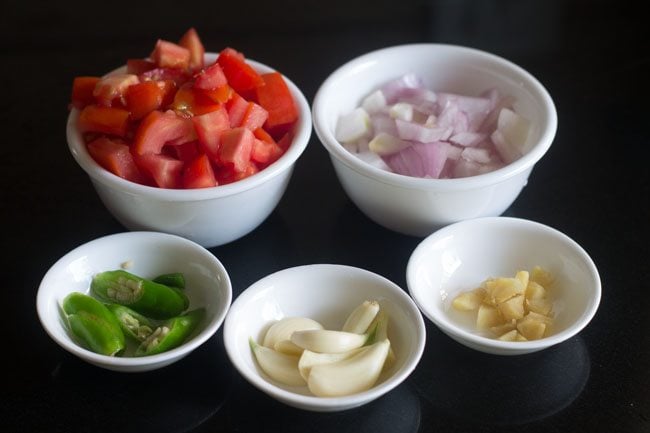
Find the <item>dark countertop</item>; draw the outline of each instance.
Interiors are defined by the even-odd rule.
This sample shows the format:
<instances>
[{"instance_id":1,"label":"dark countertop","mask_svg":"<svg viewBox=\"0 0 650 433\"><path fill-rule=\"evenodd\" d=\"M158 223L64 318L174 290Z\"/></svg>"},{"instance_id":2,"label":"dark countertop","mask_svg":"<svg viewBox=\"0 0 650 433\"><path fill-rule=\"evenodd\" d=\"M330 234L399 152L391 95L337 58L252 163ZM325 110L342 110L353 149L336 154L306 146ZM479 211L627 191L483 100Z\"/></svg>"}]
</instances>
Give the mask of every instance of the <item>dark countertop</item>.
<instances>
[{"instance_id":1,"label":"dark countertop","mask_svg":"<svg viewBox=\"0 0 650 433\"><path fill-rule=\"evenodd\" d=\"M0 385L0 431L51 432L258 432L493 432L650 432L650 306L649 237L650 201L648 115L650 54L646 18L632 2L542 1L366 1L294 2L286 0L225 5L221 2L45 2L6 2L0 24L3 92L0 105L5 135L0 152L3 247L6 267L2 279L9 298L4 315L4 367ZM311 103L319 85L339 64L377 48L412 42L440 42L466 45L500 54L528 70L544 84L554 99L560 120L557 136L549 152L536 166L526 188L505 215L529 219L557 228L581 244L597 264L603 286L602 303L594 319L576 338L537 354L507 358L477 353L452 341L427 321L427 346L418 368L401 386L368 406L340 413L318 414L285 407L248 384L232 367L224 351L221 331L178 364L151 373L119 374L90 366L61 349L42 330L35 311L35 295L42 276L57 259L71 249L94 238L126 230L104 209L89 181L67 150L65 127L70 88L74 75L101 75L129 58L147 54L157 38L176 40L191 25L197 28L207 49L215 52L230 44L251 58L278 68L300 86ZM410 253L422 239L395 234L371 222L350 202L337 181L327 154L314 134L278 207L258 229L229 245L210 249L230 271L235 297L256 280L276 270L307 263L344 263L380 273L406 289L405 270Z\"/></svg>"}]
</instances>

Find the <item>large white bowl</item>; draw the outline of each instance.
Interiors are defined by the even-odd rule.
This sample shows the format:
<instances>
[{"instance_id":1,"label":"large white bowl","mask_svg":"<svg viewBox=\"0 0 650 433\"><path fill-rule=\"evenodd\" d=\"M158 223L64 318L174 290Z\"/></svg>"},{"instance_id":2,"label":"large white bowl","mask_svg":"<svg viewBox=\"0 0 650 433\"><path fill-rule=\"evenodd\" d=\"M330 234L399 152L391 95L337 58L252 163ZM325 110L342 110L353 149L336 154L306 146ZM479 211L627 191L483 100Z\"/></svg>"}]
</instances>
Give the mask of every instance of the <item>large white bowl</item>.
<instances>
[{"instance_id":1,"label":"large white bowl","mask_svg":"<svg viewBox=\"0 0 650 433\"><path fill-rule=\"evenodd\" d=\"M421 314L407 293L394 283L376 274L362 269L342 265L316 264L286 269L267 276L247 288L233 303L224 325L224 342L229 357L242 376L260 390L286 404L302 409L325 412L345 410L365 404L383 395L401 383L413 370L421 357L425 342L425 328ZM397 360L380 378L377 384L367 391L343 397L329 398L313 396L306 387L291 387L275 382L260 370L255 360L248 342L249 336L260 343L266 331L274 321L287 317L307 317L322 323L326 329L340 329L351 311L365 300L377 300L389 317L388 336Z\"/></svg>"},{"instance_id":2,"label":"large white bowl","mask_svg":"<svg viewBox=\"0 0 650 433\"><path fill-rule=\"evenodd\" d=\"M553 141L557 127L557 117L553 101L543 86L529 73L507 60L479 50L458 46L435 44L414 44L383 49L366 54L343 65L328 77L317 92L312 106L314 127L320 140L329 153L338 178L349 197L368 217L381 225L398 232L424 237L443 225L471 218L500 215L511 205L527 182L533 167L547 151ZM454 179L428 179L405 176L382 170L366 163L349 152L335 139L334 130L340 115L347 113L359 106L363 98L383 84L408 72L418 74L431 90L476 95L490 88L497 88L501 93L515 97L514 110L531 121L531 129L526 146L530 149L524 156L501 169L473 177Z\"/></svg>"},{"instance_id":3,"label":"large white bowl","mask_svg":"<svg viewBox=\"0 0 650 433\"><path fill-rule=\"evenodd\" d=\"M44 276L38 290L36 303L38 316L42 325L51 338L65 350L94 365L111 370L126 372L139 372L153 370L166 366L183 358L210 338L218 329L224 320L232 299L232 288L228 273L219 260L203 247L189 240L173 235L151 232L129 232L107 236L91 241L72 250L56 262ZM130 263L128 271L142 277L153 278L157 275L175 272L183 272L186 282L186 292L190 300L189 309L204 308L206 312L205 318L189 339L179 347L157 355L141 357L113 357L95 353L84 348L75 342L64 324L61 303L69 293L80 292L88 294L91 281L94 274L105 271L119 269L125 263Z\"/></svg>"},{"instance_id":4,"label":"large white bowl","mask_svg":"<svg viewBox=\"0 0 650 433\"><path fill-rule=\"evenodd\" d=\"M574 241L559 231L539 223L521 219L501 217L487 217L452 224L430 235L417 246L409 260L406 273L409 292L424 315L454 340L471 348L488 353L503 355L514 355L535 352L565 341L579 332L587 325L596 313L601 297L601 284L597 269L589 255ZM555 278L552 293L554 318L552 335L539 340L523 342L505 342L481 335L474 327L475 314L456 312L451 306L452 300L461 292L474 289L488 277L513 276L517 270L531 270L536 264L549 271Z\"/></svg>"},{"instance_id":5,"label":"large white bowl","mask_svg":"<svg viewBox=\"0 0 650 433\"><path fill-rule=\"evenodd\" d=\"M79 110L73 109L68 117L67 138L70 151L77 162L89 176L101 200L112 215L128 229L159 231L183 236L206 247L213 247L233 241L249 233L261 224L275 208L283 195L290 180L294 165L308 144L312 129L310 108L305 97L294 83L284 77L297 105L299 116L292 145L278 160L263 170L245 179L229 184L210 188L186 190L164 189L137 184L118 177L97 164L88 152L78 127ZM273 72L272 68L257 62L248 60L249 64L262 73ZM206 65L214 62L217 55L209 52L206 56Z\"/></svg>"}]
</instances>

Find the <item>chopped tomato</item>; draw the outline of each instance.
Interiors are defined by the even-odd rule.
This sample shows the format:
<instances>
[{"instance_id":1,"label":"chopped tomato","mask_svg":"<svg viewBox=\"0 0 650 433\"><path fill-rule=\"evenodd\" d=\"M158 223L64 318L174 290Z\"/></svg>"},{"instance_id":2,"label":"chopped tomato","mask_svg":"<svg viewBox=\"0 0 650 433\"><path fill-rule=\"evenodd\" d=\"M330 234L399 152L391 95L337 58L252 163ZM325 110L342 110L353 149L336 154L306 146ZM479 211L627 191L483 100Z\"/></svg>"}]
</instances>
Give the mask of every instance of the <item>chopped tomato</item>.
<instances>
[{"instance_id":1,"label":"chopped tomato","mask_svg":"<svg viewBox=\"0 0 650 433\"><path fill-rule=\"evenodd\" d=\"M82 131L86 132L88 131L97 132L124 137L128 128L129 112L119 108L103 107L95 105L87 105L81 112L79 116L79 126Z\"/></svg>"},{"instance_id":2,"label":"chopped tomato","mask_svg":"<svg viewBox=\"0 0 650 433\"><path fill-rule=\"evenodd\" d=\"M151 112L158 109L162 106L166 91L166 87L165 82L147 81L130 86L126 91L125 96L126 107L131 113L131 118L135 120L139 120Z\"/></svg>"},{"instance_id":3,"label":"chopped tomato","mask_svg":"<svg viewBox=\"0 0 650 433\"><path fill-rule=\"evenodd\" d=\"M93 92L96 85L100 80L100 77L83 76L74 78L73 82L71 100L73 106L80 109L95 102Z\"/></svg>"},{"instance_id":4,"label":"chopped tomato","mask_svg":"<svg viewBox=\"0 0 650 433\"><path fill-rule=\"evenodd\" d=\"M261 77L265 84L255 89L257 102L268 111L268 118L265 125L265 129L272 135L277 138L287 133L298 118L298 111L291 93L281 74L277 72L263 74Z\"/></svg>"},{"instance_id":5,"label":"chopped tomato","mask_svg":"<svg viewBox=\"0 0 650 433\"><path fill-rule=\"evenodd\" d=\"M269 142L265 141L255 138L253 144L251 155L251 160L263 165L267 165L272 163L276 161L284 152L280 146L274 142Z\"/></svg>"},{"instance_id":6,"label":"chopped tomato","mask_svg":"<svg viewBox=\"0 0 650 433\"><path fill-rule=\"evenodd\" d=\"M156 185L161 188L173 188L171 189L181 188L182 184L182 172L184 164L183 162L174 158L165 155L155 154L144 154L142 155L134 155L134 159L138 167L143 171L149 174L154 180Z\"/></svg>"},{"instance_id":7,"label":"chopped tomato","mask_svg":"<svg viewBox=\"0 0 650 433\"><path fill-rule=\"evenodd\" d=\"M142 59L127 59L127 73L132 74L139 75L152 70L157 66L154 63L148 60Z\"/></svg>"},{"instance_id":8,"label":"chopped tomato","mask_svg":"<svg viewBox=\"0 0 650 433\"><path fill-rule=\"evenodd\" d=\"M253 134L248 128L239 127L222 132L219 150L219 160L222 165L231 166L235 172L241 172L245 171L250 161L254 138Z\"/></svg>"},{"instance_id":9,"label":"chopped tomato","mask_svg":"<svg viewBox=\"0 0 650 433\"><path fill-rule=\"evenodd\" d=\"M195 188L200 188L213 187L217 185L217 183L208 155L202 154L184 166L182 179L183 183L183 187L188 189Z\"/></svg>"},{"instance_id":10,"label":"chopped tomato","mask_svg":"<svg viewBox=\"0 0 650 433\"><path fill-rule=\"evenodd\" d=\"M202 71L197 75L194 85L197 89L210 90L229 84L220 65L215 62L215 63Z\"/></svg>"},{"instance_id":11,"label":"chopped tomato","mask_svg":"<svg viewBox=\"0 0 650 433\"><path fill-rule=\"evenodd\" d=\"M275 143L275 142L272 136L262 128L260 127L253 131L254 134L257 139L264 141Z\"/></svg>"},{"instance_id":12,"label":"chopped tomato","mask_svg":"<svg viewBox=\"0 0 650 433\"><path fill-rule=\"evenodd\" d=\"M232 97L227 103L226 107L228 111L228 115L230 120L230 125L232 128L240 126L241 124L247 109L248 109L248 102L242 97L238 93L233 93Z\"/></svg>"},{"instance_id":13,"label":"chopped tomato","mask_svg":"<svg viewBox=\"0 0 650 433\"><path fill-rule=\"evenodd\" d=\"M102 136L87 144L88 151L94 160L103 167L114 174L124 179L138 183L143 183L143 177L138 169L130 152L129 147L125 142L119 139L112 139Z\"/></svg>"},{"instance_id":14,"label":"chopped tomato","mask_svg":"<svg viewBox=\"0 0 650 433\"><path fill-rule=\"evenodd\" d=\"M291 144L293 140L293 135L291 132L287 132L289 133L284 134L280 140L277 143L280 147L281 148L285 151L288 149Z\"/></svg>"},{"instance_id":15,"label":"chopped tomato","mask_svg":"<svg viewBox=\"0 0 650 433\"><path fill-rule=\"evenodd\" d=\"M224 167L219 168L215 174L219 185L227 184L235 182L256 174L260 170L254 162L249 161L243 171L235 171L232 166Z\"/></svg>"},{"instance_id":16,"label":"chopped tomato","mask_svg":"<svg viewBox=\"0 0 650 433\"><path fill-rule=\"evenodd\" d=\"M203 93L193 88L192 83L188 82L179 88L175 96L172 104L172 108L190 117L193 115L200 115L220 109L221 105L216 103L210 98Z\"/></svg>"},{"instance_id":17,"label":"chopped tomato","mask_svg":"<svg viewBox=\"0 0 650 433\"><path fill-rule=\"evenodd\" d=\"M180 38L179 45L185 48L190 52L189 69L194 72L199 71L204 68L204 61L205 49L195 29L191 28Z\"/></svg>"},{"instance_id":18,"label":"chopped tomato","mask_svg":"<svg viewBox=\"0 0 650 433\"><path fill-rule=\"evenodd\" d=\"M226 103L232 97L233 93L232 88L227 84L213 89L208 90L202 89L196 89L194 90L205 95L210 98L213 102L222 103Z\"/></svg>"},{"instance_id":19,"label":"chopped tomato","mask_svg":"<svg viewBox=\"0 0 650 433\"><path fill-rule=\"evenodd\" d=\"M187 163L196 158L199 154L199 148L198 141L190 141L188 142L176 145L166 146L163 149L163 154L165 149L165 148L169 147L173 156L182 161Z\"/></svg>"},{"instance_id":20,"label":"chopped tomato","mask_svg":"<svg viewBox=\"0 0 650 433\"><path fill-rule=\"evenodd\" d=\"M174 142L178 144L194 140L195 135L191 120L181 117L170 111L164 113L160 111L151 111L141 122L137 128L133 142L133 150L137 155L150 154L160 154L164 145L170 142Z\"/></svg>"},{"instance_id":21,"label":"chopped tomato","mask_svg":"<svg viewBox=\"0 0 650 433\"><path fill-rule=\"evenodd\" d=\"M145 72L139 75L140 81L148 81L152 80L157 81L172 81L178 86L180 86L189 80L190 76L188 75L186 71L180 69L164 68L156 68Z\"/></svg>"},{"instance_id":22,"label":"chopped tomato","mask_svg":"<svg viewBox=\"0 0 650 433\"><path fill-rule=\"evenodd\" d=\"M138 76L131 74L115 74L103 78L97 83L94 89L93 94L98 105L110 107L115 99L119 98L121 102L125 92L128 87L139 82Z\"/></svg>"},{"instance_id":23,"label":"chopped tomato","mask_svg":"<svg viewBox=\"0 0 650 433\"><path fill-rule=\"evenodd\" d=\"M226 48L220 52L217 61L223 70L230 86L238 93L244 93L252 90L259 86L264 85L264 81L261 77L251 66L246 63L244 55L231 48Z\"/></svg>"},{"instance_id":24,"label":"chopped tomato","mask_svg":"<svg viewBox=\"0 0 650 433\"><path fill-rule=\"evenodd\" d=\"M187 70L189 66L191 54L188 49L171 42L159 39L156 44L154 49L150 56L151 58L158 67L165 68L169 68Z\"/></svg>"},{"instance_id":25,"label":"chopped tomato","mask_svg":"<svg viewBox=\"0 0 650 433\"><path fill-rule=\"evenodd\" d=\"M245 127L253 131L263 126L268 117L268 112L263 108L257 104L253 102L249 102L246 110L239 126Z\"/></svg>"},{"instance_id":26,"label":"chopped tomato","mask_svg":"<svg viewBox=\"0 0 650 433\"><path fill-rule=\"evenodd\" d=\"M219 162L219 148L222 132L230 128L228 115L224 107L220 106L218 110L198 116L194 116L192 119L201 149L215 162Z\"/></svg>"}]
</instances>

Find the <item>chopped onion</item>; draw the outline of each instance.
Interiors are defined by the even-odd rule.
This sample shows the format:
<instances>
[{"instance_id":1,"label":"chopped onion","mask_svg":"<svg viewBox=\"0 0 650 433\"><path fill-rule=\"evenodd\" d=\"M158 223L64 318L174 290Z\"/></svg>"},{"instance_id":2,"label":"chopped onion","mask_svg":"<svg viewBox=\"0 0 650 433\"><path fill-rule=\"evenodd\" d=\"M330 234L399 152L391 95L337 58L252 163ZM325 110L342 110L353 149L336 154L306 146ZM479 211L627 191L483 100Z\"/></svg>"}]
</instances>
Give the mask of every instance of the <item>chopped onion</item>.
<instances>
[{"instance_id":1,"label":"chopped onion","mask_svg":"<svg viewBox=\"0 0 650 433\"><path fill-rule=\"evenodd\" d=\"M368 135L370 131L370 119L368 113L362 108L360 107L347 114L340 117L337 124L335 136L337 140L343 143L350 143Z\"/></svg>"},{"instance_id":2,"label":"chopped onion","mask_svg":"<svg viewBox=\"0 0 650 433\"><path fill-rule=\"evenodd\" d=\"M393 154L411 146L411 142L404 141L397 137L384 133L380 133L373 138L368 144L369 149L377 155L381 156Z\"/></svg>"},{"instance_id":3,"label":"chopped onion","mask_svg":"<svg viewBox=\"0 0 650 433\"><path fill-rule=\"evenodd\" d=\"M411 122L404 121L400 119L396 119L395 122L399 138L406 140L411 140L423 143L430 143L436 141L446 140L450 137L453 130L451 127L429 127Z\"/></svg>"},{"instance_id":4,"label":"chopped onion","mask_svg":"<svg viewBox=\"0 0 650 433\"><path fill-rule=\"evenodd\" d=\"M442 142L424 143L416 143L399 152L384 157L384 161L395 173L417 177L438 178L446 162L448 152L447 143Z\"/></svg>"}]
</instances>

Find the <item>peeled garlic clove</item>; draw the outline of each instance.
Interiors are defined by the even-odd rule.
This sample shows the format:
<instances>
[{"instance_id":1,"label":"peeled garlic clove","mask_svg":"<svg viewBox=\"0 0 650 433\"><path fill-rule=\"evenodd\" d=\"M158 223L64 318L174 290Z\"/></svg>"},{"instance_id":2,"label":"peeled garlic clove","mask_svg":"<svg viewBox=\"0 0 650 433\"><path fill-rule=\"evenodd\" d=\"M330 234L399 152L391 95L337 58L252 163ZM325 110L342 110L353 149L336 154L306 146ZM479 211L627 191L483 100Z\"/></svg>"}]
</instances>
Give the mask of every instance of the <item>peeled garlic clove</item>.
<instances>
[{"instance_id":1,"label":"peeled garlic clove","mask_svg":"<svg viewBox=\"0 0 650 433\"><path fill-rule=\"evenodd\" d=\"M342 331L360 334L365 333L374 319L377 315L380 309L379 303L376 301L368 301L366 300L356 308L351 313L343 326Z\"/></svg>"},{"instance_id":2,"label":"peeled garlic clove","mask_svg":"<svg viewBox=\"0 0 650 433\"><path fill-rule=\"evenodd\" d=\"M286 354L300 357L304 349L298 346L287 339L288 340L283 340L276 342L273 348L277 351Z\"/></svg>"},{"instance_id":3,"label":"peeled garlic clove","mask_svg":"<svg viewBox=\"0 0 650 433\"><path fill-rule=\"evenodd\" d=\"M323 329L323 326L319 323L309 318L295 317L288 317L275 322L268 330L265 335L263 342L263 346L274 349L277 343L284 340L290 340L291 335L296 331L312 329Z\"/></svg>"},{"instance_id":4,"label":"peeled garlic clove","mask_svg":"<svg viewBox=\"0 0 650 433\"><path fill-rule=\"evenodd\" d=\"M291 336L291 342L305 349L321 353L337 353L346 352L360 347L364 345L368 339L368 334L359 334L341 331L325 330L306 330L293 332Z\"/></svg>"},{"instance_id":5,"label":"peeled garlic clove","mask_svg":"<svg viewBox=\"0 0 650 433\"><path fill-rule=\"evenodd\" d=\"M357 354L347 359L327 364L316 365L312 367L308 377L308 386L313 395L324 397L331 397L349 395L370 389L376 382L382 370L388 354L390 346L389 340L383 340L364 348Z\"/></svg>"},{"instance_id":6,"label":"peeled garlic clove","mask_svg":"<svg viewBox=\"0 0 650 433\"><path fill-rule=\"evenodd\" d=\"M348 352L338 353L320 353L304 350L299 360L298 367L301 376L307 381L311 370L314 366L333 363L349 358L366 349L367 348L361 347Z\"/></svg>"},{"instance_id":7,"label":"peeled garlic clove","mask_svg":"<svg viewBox=\"0 0 650 433\"><path fill-rule=\"evenodd\" d=\"M299 373L298 366L299 357L287 355L257 344L252 338L249 338L249 344L261 369L272 379L283 384L291 386L304 386L306 382Z\"/></svg>"}]
</instances>

